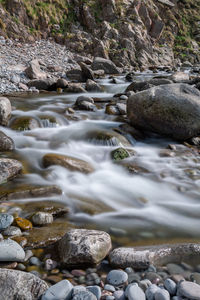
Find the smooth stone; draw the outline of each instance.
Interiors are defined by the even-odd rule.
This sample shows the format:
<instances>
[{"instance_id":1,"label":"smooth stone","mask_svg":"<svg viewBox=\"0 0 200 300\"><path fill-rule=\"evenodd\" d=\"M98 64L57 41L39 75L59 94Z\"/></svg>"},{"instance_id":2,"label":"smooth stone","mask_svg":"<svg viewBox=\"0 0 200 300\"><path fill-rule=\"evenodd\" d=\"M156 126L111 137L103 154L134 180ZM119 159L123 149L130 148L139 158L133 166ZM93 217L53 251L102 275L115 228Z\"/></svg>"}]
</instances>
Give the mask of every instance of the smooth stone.
<instances>
[{"instance_id":1,"label":"smooth stone","mask_svg":"<svg viewBox=\"0 0 200 300\"><path fill-rule=\"evenodd\" d=\"M78 293L73 296L72 300L97 300L96 296L92 293L88 291L82 291Z\"/></svg>"},{"instance_id":2,"label":"smooth stone","mask_svg":"<svg viewBox=\"0 0 200 300\"><path fill-rule=\"evenodd\" d=\"M145 294L142 289L138 286L137 285L133 285L128 289L127 294L127 296L129 300L136 300L141 299L139 300L144 300L146 299Z\"/></svg>"},{"instance_id":3,"label":"smooth stone","mask_svg":"<svg viewBox=\"0 0 200 300\"><path fill-rule=\"evenodd\" d=\"M17 225L19 227L23 230L28 230L32 229L32 223L28 220L20 217L16 217L18 218L15 218L15 222Z\"/></svg>"},{"instance_id":4,"label":"smooth stone","mask_svg":"<svg viewBox=\"0 0 200 300\"><path fill-rule=\"evenodd\" d=\"M57 248L60 258L60 262L69 266L78 265L97 264L105 258L109 252L112 246L111 244L111 240L110 236L106 232L94 230L80 229L71 229L57 244Z\"/></svg>"},{"instance_id":5,"label":"smooth stone","mask_svg":"<svg viewBox=\"0 0 200 300\"><path fill-rule=\"evenodd\" d=\"M151 285L147 288L147 289L145 293L147 300L154 300L155 293L158 291L159 287L157 285L153 284Z\"/></svg>"},{"instance_id":6,"label":"smooth stone","mask_svg":"<svg viewBox=\"0 0 200 300\"><path fill-rule=\"evenodd\" d=\"M183 274L184 270L181 266L173 263L169 263L171 264L167 264L167 269L170 275L177 274Z\"/></svg>"},{"instance_id":7,"label":"smooth stone","mask_svg":"<svg viewBox=\"0 0 200 300\"><path fill-rule=\"evenodd\" d=\"M36 257L34 257L34 256L30 258L29 262L31 265L40 266L41 265L41 261Z\"/></svg>"},{"instance_id":8,"label":"smooth stone","mask_svg":"<svg viewBox=\"0 0 200 300\"><path fill-rule=\"evenodd\" d=\"M21 172L22 168L22 164L18 161L14 159L2 158L0 158L0 184L7 182L7 180L11 179Z\"/></svg>"},{"instance_id":9,"label":"smooth stone","mask_svg":"<svg viewBox=\"0 0 200 300\"><path fill-rule=\"evenodd\" d=\"M143 291L146 292L147 288L152 285L151 281L147 279L143 279L145 280L141 280L138 284L140 288L142 288Z\"/></svg>"},{"instance_id":10,"label":"smooth stone","mask_svg":"<svg viewBox=\"0 0 200 300\"><path fill-rule=\"evenodd\" d=\"M168 291L164 289L160 289L162 288L159 289L156 291L154 296L155 300L170 300L170 295Z\"/></svg>"},{"instance_id":11,"label":"smooth stone","mask_svg":"<svg viewBox=\"0 0 200 300\"><path fill-rule=\"evenodd\" d=\"M49 288L42 297L41 300L67 300L71 299L72 292L73 288L73 285L67 280L62 280Z\"/></svg>"},{"instance_id":12,"label":"smooth stone","mask_svg":"<svg viewBox=\"0 0 200 300\"><path fill-rule=\"evenodd\" d=\"M25 253L23 249L18 243L13 240L9 239L8 239L0 242L0 261L15 261L20 262L24 260L25 258Z\"/></svg>"},{"instance_id":13,"label":"smooth stone","mask_svg":"<svg viewBox=\"0 0 200 300\"><path fill-rule=\"evenodd\" d=\"M32 130L37 128L40 127L38 120L32 117L26 116L22 116L20 117L19 117L12 119L9 125L10 128L17 131L23 131Z\"/></svg>"},{"instance_id":14,"label":"smooth stone","mask_svg":"<svg viewBox=\"0 0 200 300\"><path fill-rule=\"evenodd\" d=\"M126 283L128 279L128 276L126 272L119 270L113 270L109 272L107 276L106 281L110 284L114 286L118 286Z\"/></svg>"},{"instance_id":15,"label":"smooth stone","mask_svg":"<svg viewBox=\"0 0 200 300\"><path fill-rule=\"evenodd\" d=\"M5 230L7 228L13 223L14 219L12 215L4 213L0 213L0 230Z\"/></svg>"},{"instance_id":16,"label":"smooth stone","mask_svg":"<svg viewBox=\"0 0 200 300\"><path fill-rule=\"evenodd\" d=\"M186 281L182 281L178 286L178 295L194 300L200 300L200 285L192 282Z\"/></svg>"},{"instance_id":17,"label":"smooth stone","mask_svg":"<svg viewBox=\"0 0 200 300\"><path fill-rule=\"evenodd\" d=\"M28 300L39 299L42 294L47 290L48 286L46 282L35 276L29 273L16 270L2 269L0 269L0 298L3 300L14 300L18 299L20 300L24 299Z\"/></svg>"},{"instance_id":18,"label":"smooth stone","mask_svg":"<svg viewBox=\"0 0 200 300\"><path fill-rule=\"evenodd\" d=\"M12 111L11 104L8 98L4 97L0 97L0 125L5 126L7 126L10 118L11 114Z\"/></svg>"},{"instance_id":19,"label":"smooth stone","mask_svg":"<svg viewBox=\"0 0 200 300\"><path fill-rule=\"evenodd\" d=\"M176 293L177 287L175 282L169 278L167 278L164 282L164 286L166 289L170 294L170 295L174 296Z\"/></svg>"},{"instance_id":20,"label":"smooth stone","mask_svg":"<svg viewBox=\"0 0 200 300\"><path fill-rule=\"evenodd\" d=\"M85 288L96 296L97 300L100 300L101 296L101 288L98 286L87 286L87 288Z\"/></svg>"},{"instance_id":21,"label":"smooth stone","mask_svg":"<svg viewBox=\"0 0 200 300\"><path fill-rule=\"evenodd\" d=\"M35 225L42 225L51 224L53 221L53 215L49 213L42 212L39 212L35 213L32 217L32 221L34 224Z\"/></svg>"},{"instance_id":22,"label":"smooth stone","mask_svg":"<svg viewBox=\"0 0 200 300\"><path fill-rule=\"evenodd\" d=\"M109 284L107 284L104 286L104 290L111 291L109 292L114 292L116 290L114 286Z\"/></svg>"},{"instance_id":23,"label":"smooth stone","mask_svg":"<svg viewBox=\"0 0 200 300\"><path fill-rule=\"evenodd\" d=\"M13 226L11 226L9 227L2 232L3 235L6 236L21 236L22 234L21 230L20 229L20 228Z\"/></svg>"},{"instance_id":24,"label":"smooth stone","mask_svg":"<svg viewBox=\"0 0 200 300\"><path fill-rule=\"evenodd\" d=\"M139 282L141 278L140 278L139 274L133 272L133 273L128 274L128 282L129 284L135 282L139 283L137 282Z\"/></svg>"},{"instance_id":25,"label":"smooth stone","mask_svg":"<svg viewBox=\"0 0 200 300\"><path fill-rule=\"evenodd\" d=\"M108 295L106 296L106 300L114 300L116 298L114 296Z\"/></svg>"},{"instance_id":26,"label":"smooth stone","mask_svg":"<svg viewBox=\"0 0 200 300\"><path fill-rule=\"evenodd\" d=\"M125 294L123 290L118 290L114 292L113 295L114 296L116 300L125 300Z\"/></svg>"},{"instance_id":27,"label":"smooth stone","mask_svg":"<svg viewBox=\"0 0 200 300\"><path fill-rule=\"evenodd\" d=\"M86 287L82 286L74 286L72 290L72 298L77 294L84 291L85 292L86 291Z\"/></svg>"}]
</instances>

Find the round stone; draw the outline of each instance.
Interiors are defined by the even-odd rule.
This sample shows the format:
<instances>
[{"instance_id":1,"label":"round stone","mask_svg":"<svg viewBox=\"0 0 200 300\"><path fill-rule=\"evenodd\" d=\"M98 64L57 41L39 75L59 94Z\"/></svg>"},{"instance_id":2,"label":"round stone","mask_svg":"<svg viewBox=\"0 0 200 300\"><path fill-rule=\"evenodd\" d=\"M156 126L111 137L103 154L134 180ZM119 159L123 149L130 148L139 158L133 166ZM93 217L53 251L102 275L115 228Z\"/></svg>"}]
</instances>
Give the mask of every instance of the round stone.
<instances>
[{"instance_id":1,"label":"round stone","mask_svg":"<svg viewBox=\"0 0 200 300\"><path fill-rule=\"evenodd\" d=\"M117 290L119 291L115 291L113 294L113 296L114 296L116 300L125 300L125 294L123 290Z\"/></svg>"},{"instance_id":2,"label":"round stone","mask_svg":"<svg viewBox=\"0 0 200 300\"><path fill-rule=\"evenodd\" d=\"M147 289L145 293L147 300L154 300L155 293L158 291L159 287L157 285L153 284L151 285L147 288Z\"/></svg>"},{"instance_id":3,"label":"round stone","mask_svg":"<svg viewBox=\"0 0 200 300\"><path fill-rule=\"evenodd\" d=\"M73 297L77 294L84 291L85 293L86 289L84 286L74 286L72 292L72 297Z\"/></svg>"},{"instance_id":4,"label":"round stone","mask_svg":"<svg viewBox=\"0 0 200 300\"><path fill-rule=\"evenodd\" d=\"M145 294L141 288L137 285L131 285L131 287L129 288L127 292L127 296L129 300L138 300L138 299L142 300L146 300L146 298Z\"/></svg>"},{"instance_id":5,"label":"round stone","mask_svg":"<svg viewBox=\"0 0 200 300\"><path fill-rule=\"evenodd\" d=\"M22 234L21 230L20 229L20 228L13 226L11 226L9 227L2 232L3 235L6 236L21 236Z\"/></svg>"},{"instance_id":6,"label":"round stone","mask_svg":"<svg viewBox=\"0 0 200 300\"><path fill-rule=\"evenodd\" d=\"M170 300L170 295L168 291L164 289L159 288L156 292L154 298L156 300Z\"/></svg>"},{"instance_id":7,"label":"round stone","mask_svg":"<svg viewBox=\"0 0 200 300\"><path fill-rule=\"evenodd\" d=\"M18 217L19 218L15 218L15 221L18 227L19 227L23 230L28 230L32 229L32 224L29 220Z\"/></svg>"},{"instance_id":8,"label":"round stone","mask_svg":"<svg viewBox=\"0 0 200 300\"><path fill-rule=\"evenodd\" d=\"M98 300L100 300L101 296L101 288L98 286L88 286L87 289L89 291L95 295L97 299Z\"/></svg>"},{"instance_id":9,"label":"round stone","mask_svg":"<svg viewBox=\"0 0 200 300\"><path fill-rule=\"evenodd\" d=\"M200 298L200 285L197 284L192 282L186 281L182 281L178 286L178 295L191 299L195 300L199 300Z\"/></svg>"},{"instance_id":10,"label":"round stone","mask_svg":"<svg viewBox=\"0 0 200 300\"><path fill-rule=\"evenodd\" d=\"M49 213L43 212L37 212L37 213L33 215L32 220L35 225L42 225L51 224L53 221L53 215Z\"/></svg>"},{"instance_id":11,"label":"round stone","mask_svg":"<svg viewBox=\"0 0 200 300\"><path fill-rule=\"evenodd\" d=\"M177 287L175 282L169 278L167 278L164 282L164 286L166 289L170 294L170 295L174 296L176 293L176 291Z\"/></svg>"},{"instance_id":12,"label":"round stone","mask_svg":"<svg viewBox=\"0 0 200 300\"><path fill-rule=\"evenodd\" d=\"M11 261L15 261L20 262L24 260L25 258L25 253L23 249L18 243L13 240L9 239L8 239L0 242L0 262L3 261L7 261L7 262Z\"/></svg>"},{"instance_id":13,"label":"round stone","mask_svg":"<svg viewBox=\"0 0 200 300\"><path fill-rule=\"evenodd\" d=\"M109 292L114 292L115 291L115 287L113 285L107 284L104 286L104 290L111 291Z\"/></svg>"},{"instance_id":14,"label":"round stone","mask_svg":"<svg viewBox=\"0 0 200 300\"><path fill-rule=\"evenodd\" d=\"M12 224L14 219L12 215L4 213L0 213L0 230L3 230L7 228Z\"/></svg>"},{"instance_id":15,"label":"round stone","mask_svg":"<svg viewBox=\"0 0 200 300\"><path fill-rule=\"evenodd\" d=\"M72 299L75 300L97 300L96 296L92 293L88 291L82 291L74 295Z\"/></svg>"},{"instance_id":16,"label":"round stone","mask_svg":"<svg viewBox=\"0 0 200 300\"><path fill-rule=\"evenodd\" d=\"M114 296L108 295L106 296L106 300L114 300L116 298Z\"/></svg>"},{"instance_id":17,"label":"round stone","mask_svg":"<svg viewBox=\"0 0 200 300\"><path fill-rule=\"evenodd\" d=\"M63 299L67 300L71 299L72 292L73 286L68 280L62 280L49 288L42 297L42 299L40 300L52 300Z\"/></svg>"},{"instance_id":18,"label":"round stone","mask_svg":"<svg viewBox=\"0 0 200 300\"><path fill-rule=\"evenodd\" d=\"M145 280L141 280L138 285L139 285L140 289L141 287L144 292L146 291L148 287L152 285L151 281L147 279L143 279Z\"/></svg>"},{"instance_id":19,"label":"round stone","mask_svg":"<svg viewBox=\"0 0 200 300\"><path fill-rule=\"evenodd\" d=\"M41 261L36 257L32 256L34 257L31 257L29 261L31 265L40 266L41 265Z\"/></svg>"},{"instance_id":20,"label":"round stone","mask_svg":"<svg viewBox=\"0 0 200 300\"><path fill-rule=\"evenodd\" d=\"M126 272L119 270L113 270L109 272L106 279L108 283L114 286L118 286L126 283L128 279L128 276Z\"/></svg>"}]
</instances>

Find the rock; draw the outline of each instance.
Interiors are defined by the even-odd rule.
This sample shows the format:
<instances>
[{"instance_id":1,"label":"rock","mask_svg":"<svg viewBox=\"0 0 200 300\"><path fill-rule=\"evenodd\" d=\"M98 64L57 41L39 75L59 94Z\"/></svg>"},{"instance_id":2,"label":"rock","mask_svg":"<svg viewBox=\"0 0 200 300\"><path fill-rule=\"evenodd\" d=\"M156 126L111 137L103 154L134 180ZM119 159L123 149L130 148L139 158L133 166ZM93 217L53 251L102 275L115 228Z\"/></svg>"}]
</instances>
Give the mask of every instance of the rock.
<instances>
[{"instance_id":1,"label":"rock","mask_svg":"<svg viewBox=\"0 0 200 300\"><path fill-rule=\"evenodd\" d=\"M166 289L170 294L172 296L176 295L176 291L177 287L175 282L169 278L168 278L164 281L164 285Z\"/></svg>"},{"instance_id":2,"label":"rock","mask_svg":"<svg viewBox=\"0 0 200 300\"><path fill-rule=\"evenodd\" d=\"M139 300L144 300L146 299L145 294L143 291L138 285L134 284L129 287L131 288L128 288L127 293L127 295L126 293L128 299L131 300L136 300L141 299Z\"/></svg>"},{"instance_id":3,"label":"rock","mask_svg":"<svg viewBox=\"0 0 200 300\"><path fill-rule=\"evenodd\" d=\"M168 291L164 289L160 289L162 288L159 289L156 291L154 296L155 300L170 300L170 295Z\"/></svg>"},{"instance_id":4,"label":"rock","mask_svg":"<svg viewBox=\"0 0 200 300\"><path fill-rule=\"evenodd\" d=\"M145 280L141 280L138 284L141 289L142 287L142 289L145 293L146 291L148 288L148 287L152 285L151 281L147 279L143 279Z\"/></svg>"},{"instance_id":5,"label":"rock","mask_svg":"<svg viewBox=\"0 0 200 300\"><path fill-rule=\"evenodd\" d=\"M32 221L34 224L35 225L42 225L51 224L53 221L53 215L49 213L42 212L39 212L35 213L32 217Z\"/></svg>"},{"instance_id":6,"label":"rock","mask_svg":"<svg viewBox=\"0 0 200 300\"><path fill-rule=\"evenodd\" d=\"M57 247L59 254L61 262L69 266L72 265L79 265L96 264L100 262L109 252L111 248L111 241L110 236L106 233L102 231L91 230L81 229L72 229L58 242Z\"/></svg>"},{"instance_id":7,"label":"rock","mask_svg":"<svg viewBox=\"0 0 200 300\"><path fill-rule=\"evenodd\" d=\"M200 245L198 244L175 244L173 245L150 246L145 247L125 248L117 248L112 251L109 255L109 260L112 267L116 267L121 268L131 267L137 269L146 269L152 264L156 266L160 266L165 265L168 263L176 262L177 263L184 261L188 261L190 259L194 260L197 265L199 261Z\"/></svg>"},{"instance_id":8,"label":"rock","mask_svg":"<svg viewBox=\"0 0 200 300\"><path fill-rule=\"evenodd\" d=\"M94 105L94 101L91 97L83 96L79 96L76 101L74 105L74 109L84 110L93 111L97 110L96 106Z\"/></svg>"},{"instance_id":9,"label":"rock","mask_svg":"<svg viewBox=\"0 0 200 300\"><path fill-rule=\"evenodd\" d=\"M124 159L129 157L130 156L128 151L126 149L122 148L118 148L116 149L111 152L111 156L114 161L120 161Z\"/></svg>"},{"instance_id":10,"label":"rock","mask_svg":"<svg viewBox=\"0 0 200 300\"><path fill-rule=\"evenodd\" d=\"M173 7L176 5L174 3L168 0L159 0L157 1L169 7Z\"/></svg>"},{"instance_id":11,"label":"rock","mask_svg":"<svg viewBox=\"0 0 200 300\"><path fill-rule=\"evenodd\" d=\"M14 147L14 143L13 140L1 131L0 132L0 151L9 151L13 150L15 146Z\"/></svg>"},{"instance_id":12,"label":"rock","mask_svg":"<svg viewBox=\"0 0 200 300\"><path fill-rule=\"evenodd\" d=\"M5 230L7 228L12 224L14 219L12 215L4 213L0 213L0 231Z\"/></svg>"},{"instance_id":13,"label":"rock","mask_svg":"<svg viewBox=\"0 0 200 300\"><path fill-rule=\"evenodd\" d=\"M189 299L195 300L199 300L200 298L200 285L192 282L186 281L182 281L178 286L178 295L182 296Z\"/></svg>"},{"instance_id":14,"label":"rock","mask_svg":"<svg viewBox=\"0 0 200 300\"><path fill-rule=\"evenodd\" d=\"M82 291L86 291L86 287L82 286L74 286L72 292L72 297Z\"/></svg>"},{"instance_id":15,"label":"rock","mask_svg":"<svg viewBox=\"0 0 200 300\"><path fill-rule=\"evenodd\" d=\"M136 93L142 91L147 90L153 87L153 84L151 84L147 81L142 82L134 81L126 88L125 93L126 91L126 93L130 91L132 91Z\"/></svg>"},{"instance_id":16,"label":"rock","mask_svg":"<svg viewBox=\"0 0 200 300\"><path fill-rule=\"evenodd\" d=\"M119 133L115 131L105 131L101 130L103 131L92 131L87 134L88 139L92 141L93 143L102 145L111 146L127 147L131 147L132 146L126 137Z\"/></svg>"},{"instance_id":17,"label":"rock","mask_svg":"<svg viewBox=\"0 0 200 300\"><path fill-rule=\"evenodd\" d=\"M41 265L41 261L36 257L32 256L34 257L31 257L29 261L30 265L40 266Z\"/></svg>"},{"instance_id":18,"label":"rock","mask_svg":"<svg viewBox=\"0 0 200 300\"><path fill-rule=\"evenodd\" d=\"M154 300L155 298L155 294L159 289L159 287L155 284L151 284L153 285L150 285L147 289L145 293L147 300Z\"/></svg>"},{"instance_id":19,"label":"rock","mask_svg":"<svg viewBox=\"0 0 200 300\"><path fill-rule=\"evenodd\" d=\"M90 92L102 92L102 88L99 84L94 81L90 79L89 78L86 82L86 90Z\"/></svg>"},{"instance_id":20,"label":"rock","mask_svg":"<svg viewBox=\"0 0 200 300\"><path fill-rule=\"evenodd\" d=\"M81 62L79 64L81 68L82 72L82 77L85 82L89 79L92 80L94 80L94 74L93 72L85 63Z\"/></svg>"},{"instance_id":21,"label":"rock","mask_svg":"<svg viewBox=\"0 0 200 300\"><path fill-rule=\"evenodd\" d=\"M107 276L106 281L110 284L114 286L118 286L123 285L127 282L128 278L128 276L126 272L119 270L113 270L109 272Z\"/></svg>"},{"instance_id":22,"label":"rock","mask_svg":"<svg viewBox=\"0 0 200 300\"><path fill-rule=\"evenodd\" d=\"M74 295L72 299L73 300L97 300L96 296L92 293L88 291L80 291L80 292Z\"/></svg>"},{"instance_id":23,"label":"rock","mask_svg":"<svg viewBox=\"0 0 200 300\"><path fill-rule=\"evenodd\" d=\"M105 284L104 289L105 290L112 292L114 292L116 290L114 286L109 284Z\"/></svg>"},{"instance_id":24,"label":"rock","mask_svg":"<svg viewBox=\"0 0 200 300\"><path fill-rule=\"evenodd\" d=\"M67 300L71 299L72 292L73 286L68 280L63 280L61 281L47 289L45 293L42 297L41 300L59 300L57 299Z\"/></svg>"},{"instance_id":25,"label":"rock","mask_svg":"<svg viewBox=\"0 0 200 300\"><path fill-rule=\"evenodd\" d=\"M40 66L38 60L37 61L36 59L31 61L29 67L28 66L25 70L25 74L31 79L46 79L46 77L47 77L45 73L41 71Z\"/></svg>"},{"instance_id":26,"label":"rock","mask_svg":"<svg viewBox=\"0 0 200 300\"><path fill-rule=\"evenodd\" d=\"M9 126L11 129L19 131L32 130L37 128L40 127L39 121L35 119L35 118L27 116L22 116L20 117L15 118L10 122Z\"/></svg>"},{"instance_id":27,"label":"rock","mask_svg":"<svg viewBox=\"0 0 200 300\"><path fill-rule=\"evenodd\" d=\"M57 88L66 88L68 85L68 81L63 78L59 78L56 83Z\"/></svg>"},{"instance_id":28,"label":"rock","mask_svg":"<svg viewBox=\"0 0 200 300\"><path fill-rule=\"evenodd\" d=\"M2 232L4 236L21 236L22 234L21 230L20 229L20 228L13 226L11 226L9 227Z\"/></svg>"},{"instance_id":29,"label":"rock","mask_svg":"<svg viewBox=\"0 0 200 300\"><path fill-rule=\"evenodd\" d=\"M15 222L17 225L19 227L23 230L28 230L32 229L32 223L28 220L20 217L16 217L18 218L15 218Z\"/></svg>"},{"instance_id":30,"label":"rock","mask_svg":"<svg viewBox=\"0 0 200 300\"><path fill-rule=\"evenodd\" d=\"M126 115L126 113L127 107L125 103L117 103L116 105L121 115ZM126 97L127 96L123 95L124 96ZM121 95L120 99L122 97ZM127 98L128 100L128 97Z\"/></svg>"},{"instance_id":31,"label":"rock","mask_svg":"<svg viewBox=\"0 0 200 300\"><path fill-rule=\"evenodd\" d=\"M200 93L197 89L185 84L172 84L168 85L166 84L135 94L128 99L127 110L127 115L132 125L150 131L169 136L176 139L185 140L198 135L200 132L200 100L199 102Z\"/></svg>"},{"instance_id":32,"label":"rock","mask_svg":"<svg viewBox=\"0 0 200 300\"><path fill-rule=\"evenodd\" d=\"M39 298L46 290L48 286L45 281L44 281L30 273L15 270L1 269L0 270L0 292L2 300L5 299L14 300L18 299L21 300L30 299L35 300Z\"/></svg>"},{"instance_id":33,"label":"rock","mask_svg":"<svg viewBox=\"0 0 200 300\"><path fill-rule=\"evenodd\" d=\"M82 86L80 83L69 83L67 87L65 89L66 92L71 93L86 93L86 91Z\"/></svg>"},{"instance_id":34,"label":"rock","mask_svg":"<svg viewBox=\"0 0 200 300\"><path fill-rule=\"evenodd\" d=\"M168 264L167 265L167 270L170 275L179 274L183 274L184 272L183 266L182 268L180 265L174 263L170 263Z\"/></svg>"},{"instance_id":35,"label":"rock","mask_svg":"<svg viewBox=\"0 0 200 300\"><path fill-rule=\"evenodd\" d=\"M118 74L120 73L117 67L116 66L111 60L99 57L95 57L93 62L91 66L92 70L100 70L98 69L104 70L106 74Z\"/></svg>"},{"instance_id":36,"label":"rock","mask_svg":"<svg viewBox=\"0 0 200 300\"><path fill-rule=\"evenodd\" d=\"M29 88L34 87L39 90L56 90L57 86L57 84L55 80L51 78L47 78L49 79L36 79L29 81L27 85L28 85Z\"/></svg>"},{"instance_id":37,"label":"rock","mask_svg":"<svg viewBox=\"0 0 200 300\"><path fill-rule=\"evenodd\" d=\"M82 82L83 80L82 75L82 71L79 69L74 69L67 71L66 74L67 79L79 82Z\"/></svg>"},{"instance_id":38,"label":"rock","mask_svg":"<svg viewBox=\"0 0 200 300\"><path fill-rule=\"evenodd\" d=\"M116 300L125 300L125 294L123 290L118 290L114 292L113 295L114 296Z\"/></svg>"},{"instance_id":39,"label":"rock","mask_svg":"<svg viewBox=\"0 0 200 300\"><path fill-rule=\"evenodd\" d=\"M111 115L120 115L120 112L117 106L112 104L107 104L105 109L105 113Z\"/></svg>"},{"instance_id":40,"label":"rock","mask_svg":"<svg viewBox=\"0 0 200 300\"><path fill-rule=\"evenodd\" d=\"M152 79L148 81L148 83L153 85L156 86L165 84L169 84L173 83L173 81L169 79L165 78L160 78L154 77L156 78L152 78Z\"/></svg>"},{"instance_id":41,"label":"rock","mask_svg":"<svg viewBox=\"0 0 200 300\"><path fill-rule=\"evenodd\" d=\"M25 253L23 249L18 243L13 240L9 239L1 241L0 242L0 261L15 261L20 262L24 260L25 258Z\"/></svg>"},{"instance_id":42,"label":"rock","mask_svg":"<svg viewBox=\"0 0 200 300\"><path fill-rule=\"evenodd\" d=\"M175 83L181 83L188 82L189 80L189 75L188 73L180 72L175 72L175 73L168 77L168 78L174 82Z\"/></svg>"},{"instance_id":43,"label":"rock","mask_svg":"<svg viewBox=\"0 0 200 300\"><path fill-rule=\"evenodd\" d=\"M0 97L0 125L5 126L7 126L11 113L12 109L11 108L11 104L8 98L4 97Z\"/></svg>"},{"instance_id":44,"label":"rock","mask_svg":"<svg viewBox=\"0 0 200 300\"><path fill-rule=\"evenodd\" d=\"M22 164L16 160L12 159L2 158L0 158L0 184L1 184L14 177L21 172L22 168Z\"/></svg>"},{"instance_id":45,"label":"rock","mask_svg":"<svg viewBox=\"0 0 200 300\"><path fill-rule=\"evenodd\" d=\"M94 294L96 296L97 300L100 300L101 296L101 288L98 286L87 286L87 290Z\"/></svg>"},{"instance_id":46,"label":"rock","mask_svg":"<svg viewBox=\"0 0 200 300\"><path fill-rule=\"evenodd\" d=\"M44 167L48 167L54 165L59 165L68 169L71 171L75 171L82 172L87 174L93 172L94 170L93 168L88 162L69 156L57 154L47 154L43 157L43 161Z\"/></svg>"}]
</instances>

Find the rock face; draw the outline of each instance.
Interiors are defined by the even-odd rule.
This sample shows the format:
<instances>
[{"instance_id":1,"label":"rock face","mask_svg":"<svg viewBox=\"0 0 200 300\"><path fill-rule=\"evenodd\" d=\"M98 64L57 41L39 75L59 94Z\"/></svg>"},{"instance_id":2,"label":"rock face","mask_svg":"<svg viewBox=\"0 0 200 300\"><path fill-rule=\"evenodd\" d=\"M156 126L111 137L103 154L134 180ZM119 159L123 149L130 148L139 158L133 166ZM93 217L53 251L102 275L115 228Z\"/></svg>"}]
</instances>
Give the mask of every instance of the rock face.
<instances>
[{"instance_id":1,"label":"rock face","mask_svg":"<svg viewBox=\"0 0 200 300\"><path fill-rule=\"evenodd\" d=\"M72 229L58 242L57 247L62 264L63 263L70 266L79 265L85 265L90 264L88 265L96 264L106 257L109 252L111 248L111 240L110 236L106 233L102 231L91 230L81 229Z\"/></svg>"},{"instance_id":2,"label":"rock face","mask_svg":"<svg viewBox=\"0 0 200 300\"><path fill-rule=\"evenodd\" d=\"M11 104L9 100L5 97L0 97L0 125L6 126L8 123L11 113Z\"/></svg>"},{"instance_id":3,"label":"rock face","mask_svg":"<svg viewBox=\"0 0 200 300\"><path fill-rule=\"evenodd\" d=\"M4 269L0 269L0 290L1 300L5 299L16 300L16 299L21 300L29 299L34 300L38 299L43 293L47 290L48 286L44 281L34 275L30 273L20 271Z\"/></svg>"},{"instance_id":4,"label":"rock face","mask_svg":"<svg viewBox=\"0 0 200 300\"><path fill-rule=\"evenodd\" d=\"M186 84L167 84L159 86L134 94L128 99L127 110L127 115L132 125L148 131L151 131L162 135L166 135L179 140L183 140L200 135L200 92L196 89Z\"/></svg>"},{"instance_id":5,"label":"rock face","mask_svg":"<svg viewBox=\"0 0 200 300\"><path fill-rule=\"evenodd\" d=\"M91 67L92 67L93 70L100 70L100 69L104 70L106 74L119 74L119 71L115 64L110 60L104 58L98 57L96 57L93 62Z\"/></svg>"},{"instance_id":6,"label":"rock face","mask_svg":"<svg viewBox=\"0 0 200 300\"><path fill-rule=\"evenodd\" d=\"M22 169L22 164L18 161L13 159L1 158L0 159L0 184L4 182L17 175Z\"/></svg>"}]
</instances>

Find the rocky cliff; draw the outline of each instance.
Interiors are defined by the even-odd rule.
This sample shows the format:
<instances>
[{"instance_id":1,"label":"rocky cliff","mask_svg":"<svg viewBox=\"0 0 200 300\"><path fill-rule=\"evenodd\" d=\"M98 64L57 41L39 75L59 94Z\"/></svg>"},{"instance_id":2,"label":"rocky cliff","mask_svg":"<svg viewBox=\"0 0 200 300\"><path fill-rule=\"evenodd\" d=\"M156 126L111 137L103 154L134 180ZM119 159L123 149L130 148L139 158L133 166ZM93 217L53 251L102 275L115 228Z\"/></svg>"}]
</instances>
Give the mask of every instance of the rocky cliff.
<instances>
[{"instance_id":1,"label":"rocky cliff","mask_svg":"<svg viewBox=\"0 0 200 300\"><path fill-rule=\"evenodd\" d=\"M127 65L131 65L136 68L157 65L172 65L179 60L184 61L188 60L192 63L196 63L200 62L199 48L200 44L200 1L192 0L47 0L43 1L37 0L0 0L0 35L25 41L33 42L35 39L42 38L52 37L58 42L64 44L70 49L84 55L89 55L100 56L111 59L120 67Z\"/></svg>"}]
</instances>

